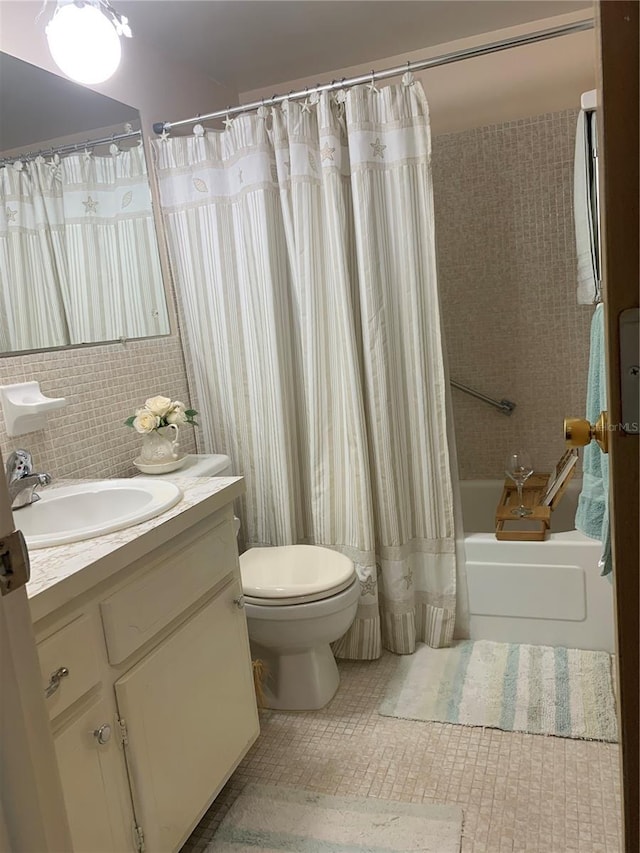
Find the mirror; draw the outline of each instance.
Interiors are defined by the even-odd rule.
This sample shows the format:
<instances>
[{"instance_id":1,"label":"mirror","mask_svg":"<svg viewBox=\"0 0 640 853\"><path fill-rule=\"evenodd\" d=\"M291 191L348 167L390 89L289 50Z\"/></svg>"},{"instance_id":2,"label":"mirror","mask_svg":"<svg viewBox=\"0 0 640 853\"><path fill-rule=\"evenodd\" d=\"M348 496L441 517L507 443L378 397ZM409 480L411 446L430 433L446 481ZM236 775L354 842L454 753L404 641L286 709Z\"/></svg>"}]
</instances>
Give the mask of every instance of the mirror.
<instances>
[{"instance_id":1,"label":"mirror","mask_svg":"<svg viewBox=\"0 0 640 853\"><path fill-rule=\"evenodd\" d=\"M1 52L0 57L0 354L162 335L170 330L138 112L131 107Z\"/></svg>"}]
</instances>

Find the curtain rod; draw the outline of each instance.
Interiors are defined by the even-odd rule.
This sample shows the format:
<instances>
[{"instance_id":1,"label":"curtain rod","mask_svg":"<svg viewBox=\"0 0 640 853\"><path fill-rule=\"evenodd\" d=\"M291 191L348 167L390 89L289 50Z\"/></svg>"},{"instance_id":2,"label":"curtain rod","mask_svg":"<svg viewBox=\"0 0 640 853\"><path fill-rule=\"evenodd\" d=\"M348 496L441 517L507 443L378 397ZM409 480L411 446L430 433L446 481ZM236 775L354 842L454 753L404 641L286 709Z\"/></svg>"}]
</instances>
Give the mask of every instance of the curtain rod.
<instances>
[{"instance_id":1,"label":"curtain rod","mask_svg":"<svg viewBox=\"0 0 640 853\"><path fill-rule=\"evenodd\" d=\"M124 139L141 136L141 130L135 130L96 139L75 143L70 143L57 147L53 147L36 151L30 151L22 155L17 154L13 156L0 158L0 166L11 164L17 161L29 161L35 159L40 156L47 157L56 154L65 154L80 150L84 150L90 147L96 147L101 144L114 143Z\"/></svg>"},{"instance_id":2,"label":"curtain rod","mask_svg":"<svg viewBox=\"0 0 640 853\"><path fill-rule=\"evenodd\" d=\"M377 72L373 70L367 74L318 85L311 88L311 93L328 92L369 82L383 80L410 72L419 71L471 58L475 58L504 50L536 43L549 39L588 30L594 27L594 19L586 19L581 21L506 39L500 41L456 51L427 59L409 62L404 65ZM283 95L277 95L258 101L172 122L157 122L153 124L153 132L159 135L174 128L233 115L254 110L266 105L274 105L289 100L294 100L307 97L310 93L308 88Z\"/></svg>"}]
</instances>

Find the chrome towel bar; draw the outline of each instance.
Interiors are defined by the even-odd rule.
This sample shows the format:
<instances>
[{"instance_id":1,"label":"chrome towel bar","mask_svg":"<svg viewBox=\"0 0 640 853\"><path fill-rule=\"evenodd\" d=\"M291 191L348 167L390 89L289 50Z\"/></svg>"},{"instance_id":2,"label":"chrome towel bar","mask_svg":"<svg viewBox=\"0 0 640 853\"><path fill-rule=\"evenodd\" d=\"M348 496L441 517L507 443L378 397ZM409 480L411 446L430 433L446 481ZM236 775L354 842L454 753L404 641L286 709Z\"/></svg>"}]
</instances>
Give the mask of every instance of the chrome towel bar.
<instances>
[{"instance_id":1,"label":"chrome towel bar","mask_svg":"<svg viewBox=\"0 0 640 853\"><path fill-rule=\"evenodd\" d=\"M510 416L517 405L512 401L505 399L498 401L485 395L478 391L456 381L450 379L450 383L453 387L479 399L496 408L504 414Z\"/></svg>"}]
</instances>

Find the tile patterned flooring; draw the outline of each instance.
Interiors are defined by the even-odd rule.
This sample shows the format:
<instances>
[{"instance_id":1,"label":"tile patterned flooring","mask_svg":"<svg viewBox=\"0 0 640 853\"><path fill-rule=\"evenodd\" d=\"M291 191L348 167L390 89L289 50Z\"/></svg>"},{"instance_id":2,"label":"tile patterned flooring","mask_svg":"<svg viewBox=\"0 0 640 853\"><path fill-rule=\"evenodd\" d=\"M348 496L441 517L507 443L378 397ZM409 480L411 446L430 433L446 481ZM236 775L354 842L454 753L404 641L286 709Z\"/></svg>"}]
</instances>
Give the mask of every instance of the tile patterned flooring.
<instances>
[{"instance_id":1,"label":"tile patterned flooring","mask_svg":"<svg viewBox=\"0 0 640 853\"><path fill-rule=\"evenodd\" d=\"M460 805L465 813L461 853L620 853L620 788L617 745L446 724L409 721L379 716L376 712L397 658L388 652L376 662L339 662L342 684L332 702L321 711L300 713L262 712L260 737L186 843L180 853L203 853L231 804L248 781L295 787L328 794Z\"/></svg>"}]
</instances>

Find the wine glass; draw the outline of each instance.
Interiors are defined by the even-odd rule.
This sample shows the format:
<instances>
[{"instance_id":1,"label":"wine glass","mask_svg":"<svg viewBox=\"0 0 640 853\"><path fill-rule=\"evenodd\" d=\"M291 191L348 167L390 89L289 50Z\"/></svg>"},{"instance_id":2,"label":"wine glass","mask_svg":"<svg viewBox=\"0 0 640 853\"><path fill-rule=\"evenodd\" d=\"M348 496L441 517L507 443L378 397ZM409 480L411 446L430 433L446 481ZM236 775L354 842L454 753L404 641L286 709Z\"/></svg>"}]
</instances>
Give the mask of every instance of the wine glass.
<instances>
[{"instance_id":1,"label":"wine glass","mask_svg":"<svg viewBox=\"0 0 640 853\"><path fill-rule=\"evenodd\" d=\"M533 474L533 470L529 456L526 452L518 450L510 453L507 458L505 465L505 474L516 484L519 503L519 506L512 509L510 513L521 518L532 514L532 510L524 506L523 501L523 486L525 481Z\"/></svg>"}]
</instances>

